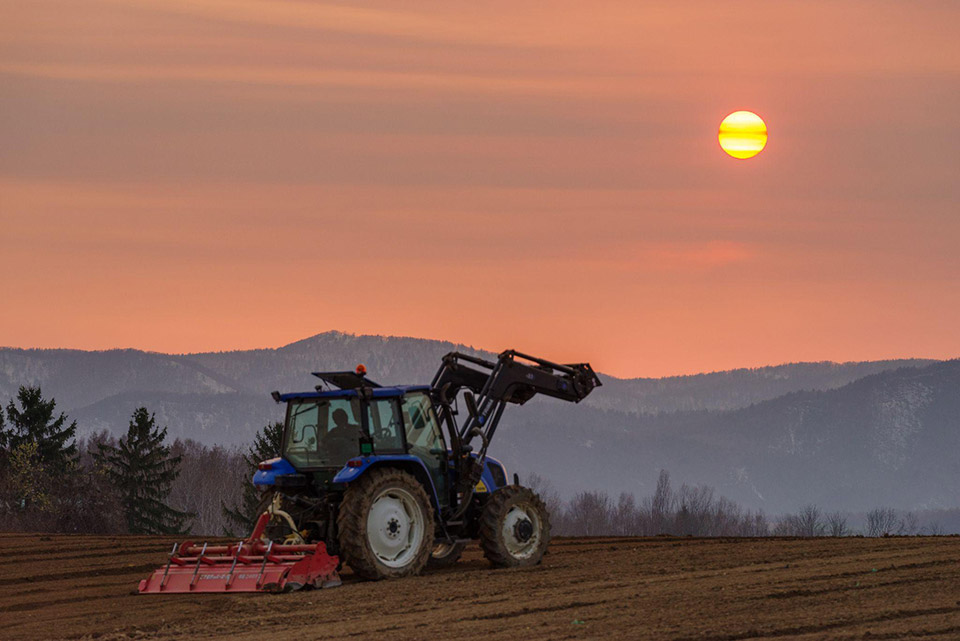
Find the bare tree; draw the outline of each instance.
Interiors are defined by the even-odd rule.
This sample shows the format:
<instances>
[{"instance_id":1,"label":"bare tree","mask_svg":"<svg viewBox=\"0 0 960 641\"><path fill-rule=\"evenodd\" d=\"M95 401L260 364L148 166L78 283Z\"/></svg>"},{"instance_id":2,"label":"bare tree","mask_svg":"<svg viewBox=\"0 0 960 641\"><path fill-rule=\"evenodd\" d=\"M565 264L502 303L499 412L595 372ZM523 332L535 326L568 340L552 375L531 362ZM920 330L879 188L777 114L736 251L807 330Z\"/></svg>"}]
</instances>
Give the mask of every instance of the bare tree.
<instances>
[{"instance_id":1,"label":"bare tree","mask_svg":"<svg viewBox=\"0 0 960 641\"><path fill-rule=\"evenodd\" d=\"M786 536L811 537L821 536L825 533L826 525L822 519L820 509L814 505L810 504L803 507L798 514L784 516L778 523L774 531L775 535Z\"/></svg>"},{"instance_id":2,"label":"bare tree","mask_svg":"<svg viewBox=\"0 0 960 641\"><path fill-rule=\"evenodd\" d=\"M659 474L658 480L655 492L650 503L649 513L650 525L653 534L660 534L665 533L665 528L668 522L668 517L673 510L674 504L674 497L670 486L669 473L665 470L661 470Z\"/></svg>"},{"instance_id":3,"label":"bare tree","mask_svg":"<svg viewBox=\"0 0 960 641\"><path fill-rule=\"evenodd\" d=\"M651 514L652 500L652 496L647 496L642 498L636 511L635 520L635 534L641 536L651 536L657 534L653 527Z\"/></svg>"},{"instance_id":4,"label":"bare tree","mask_svg":"<svg viewBox=\"0 0 960 641\"><path fill-rule=\"evenodd\" d=\"M762 510L759 510L751 516L748 511L746 525L743 531L741 532L741 536L768 536L770 533L770 525L766 516Z\"/></svg>"},{"instance_id":5,"label":"bare tree","mask_svg":"<svg viewBox=\"0 0 960 641\"><path fill-rule=\"evenodd\" d=\"M625 536L636 535L640 529L638 521L638 511L636 505L634 495L627 493L621 493L616 506L613 511L612 520L612 533L621 536Z\"/></svg>"},{"instance_id":6,"label":"bare tree","mask_svg":"<svg viewBox=\"0 0 960 641\"><path fill-rule=\"evenodd\" d=\"M899 521L895 510L891 508L876 508L867 513L867 536L875 537L895 535L899 533Z\"/></svg>"},{"instance_id":7,"label":"bare tree","mask_svg":"<svg viewBox=\"0 0 960 641\"><path fill-rule=\"evenodd\" d=\"M181 472L173 484L169 499L171 504L180 510L191 512L196 515L191 527L191 534L220 535L229 525L222 509L223 504L235 504L240 500L244 485L251 482L240 451L235 448L225 448L221 446L208 447L192 440L176 440L172 450L182 456Z\"/></svg>"},{"instance_id":8,"label":"bare tree","mask_svg":"<svg viewBox=\"0 0 960 641\"><path fill-rule=\"evenodd\" d=\"M779 518L774 525L773 534L775 536L799 536L798 531L796 515L787 514Z\"/></svg>"},{"instance_id":9,"label":"bare tree","mask_svg":"<svg viewBox=\"0 0 960 641\"><path fill-rule=\"evenodd\" d=\"M678 534L683 535L704 536L710 533L710 518L713 505L713 489L705 486L690 486L683 484L678 492L675 503L677 507L674 530Z\"/></svg>"},{"instance_id":10,"label":"bare tree","mask_svg":"<svg viewBox=\"0 0 960 641\"><path fill-rule=\"evenodd\" d=\"M710 525L706 535L711 536L747 536L742 533L752 519L752 515L743 513L742 507L725 497L721 497L716 501L710 517Z\"/></svg>"},{"instance_id":11,"label":"bare tree","mask_svg":"<svg viewBox=\"0 0 960 641\"><path fill-rule=\"evenodd\" d=\"M898 534L903 535L916 535L920 532L919 519L913 512L905 512L899 520L899 529Z\"/></svg>"},{"instance_id":12,"label":"bare tree","mask_svg":"<svg viewBox=\"0 0 960 641\"><path fill-rule=\"evenodd\" d=\"M611 518L613 510L609 496L602 492L580 492L571 501L567 510L567 527L570 535L583 536L599 536L609 534L611 529Z\"/></svg>"},{"instance_id":13,"label":"bare tree","mask_svg":"<svg viewBox=\"0 0 960 641\"><path fill-rule=\"evenodd\" d=\"M829 536L838 537L848 536L850 533L846 516L837 511L826 515L826 532Z\"/></svg>"},{"instance_id":14,"label":"bare tree","mask_svg":"<svg viewBox=\"0 0 960 641\"><path fill-rule=\"evenodd\" d=\"M810 537L821 536L824 534L826 526L821 517L821 510L813 504L809 504L800 509L798 526L799 524L800 536Z\"/></svg>"},{"instance_id":15,"label":"bare tree","mask_svg":"<svg viewBox=\"0 0 960 641\"><path fill-rule=\"evenodd\" d=\"M924 528L926 535L931 536L942 536L945 534L945 530L940 523L935 521L930 524Z\"/></svg>"}]
</instances>

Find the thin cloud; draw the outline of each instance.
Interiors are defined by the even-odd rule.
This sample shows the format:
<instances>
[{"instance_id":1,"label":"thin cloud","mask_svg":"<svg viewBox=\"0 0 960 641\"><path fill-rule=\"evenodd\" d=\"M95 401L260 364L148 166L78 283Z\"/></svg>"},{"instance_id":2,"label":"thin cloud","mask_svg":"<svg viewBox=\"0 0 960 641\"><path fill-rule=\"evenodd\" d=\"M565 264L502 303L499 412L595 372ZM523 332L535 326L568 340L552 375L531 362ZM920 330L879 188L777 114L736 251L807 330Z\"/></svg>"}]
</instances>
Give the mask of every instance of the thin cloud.
<instances>
[{"instance_id":1,"label":"thin cloud","mask_svg":"<svg viewBox=\"0 0 960 641\"><path fill-rule=\"evenodd\" d=\"M205 0L201 2L181 0L106 0L124 8L146 8L157 12L175 14L224 22L235 22L266 26L361 34L376 36L393 36L438 42L529 45L529 39L505 29L489 29L490 25L462 19L454 19L408 10L401 11L313 2L266 0Z\"/></svg>"},{"instance_id":2,"label":"thin cloud","mask_svg":"<svg viewBox=\"0 0 960 641\"><path fill-rule=\"evenodd\" d=\"M322 69L303 67L174 64L72 63L7 63L0 63L0 73L64 80L144 84L154 81L194 81L206 83L229 83L300 87L332 87L437 89L466 92L492 92L512 94L575 94L588 91L598 95L619 93L618 89L607 81L587 78L569 78L492 76L440 73L410 73L349 69Z\"/></svg>"}]
</instances>

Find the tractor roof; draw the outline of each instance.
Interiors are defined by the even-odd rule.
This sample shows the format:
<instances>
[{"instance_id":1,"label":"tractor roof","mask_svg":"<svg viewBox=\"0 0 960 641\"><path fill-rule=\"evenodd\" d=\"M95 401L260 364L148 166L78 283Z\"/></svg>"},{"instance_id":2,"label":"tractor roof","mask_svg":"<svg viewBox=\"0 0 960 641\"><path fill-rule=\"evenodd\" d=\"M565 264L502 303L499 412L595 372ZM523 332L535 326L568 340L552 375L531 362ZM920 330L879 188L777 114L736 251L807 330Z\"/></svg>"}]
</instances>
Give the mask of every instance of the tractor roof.
<instances>
[{"instance_id":1,"label":"tractor roof","mask_svg":"<svg viewBox=\"0 0 960 641\"><path fill-rule=\"evenodd\" d=\"M355 397L359 395L357 389L340 389L335 390L303 392L280 394L278 398L278 402L284 402L294 400L300 400L334 398L344 398ZM373 398L398 397L410 392L425 392L431 389L429 385L414 385L410 386L377 387L371 389Z\"/></svg>"},{"instance_id":2,"label":"tractor roof","mask_svg":"<svg viewBox=\"0 0 960 641\"><path fill-rule=\"evenodd\" d=\"M312 375L317 377L332 385L344 390L365 387L380 388L379 384L367 378L365 369L362 365L355 371L312 372Z\"/></svg>"}]
</instances>

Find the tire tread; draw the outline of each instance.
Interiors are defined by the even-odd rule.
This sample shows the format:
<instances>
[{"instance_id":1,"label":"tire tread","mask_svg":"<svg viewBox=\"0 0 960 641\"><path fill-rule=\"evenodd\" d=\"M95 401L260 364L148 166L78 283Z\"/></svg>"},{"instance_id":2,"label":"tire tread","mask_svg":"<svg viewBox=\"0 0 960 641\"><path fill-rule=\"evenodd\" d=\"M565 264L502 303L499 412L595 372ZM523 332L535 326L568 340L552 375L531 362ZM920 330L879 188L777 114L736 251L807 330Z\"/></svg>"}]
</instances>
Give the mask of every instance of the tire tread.
<instances>
[{"instance_id":1,"label":"tire tread","mask_svg":"<svg viewBox=\"0 0 960 641\"><path fill-rule=\"evenodd\" d=\"M517 485L508 485L494 492L483 509L480 520L479 529L480 545L484 555L494 567L523 567L539 564L549 544L551 527L549 513L542 499L531 489ZM507 550L501 536L500 529L501 522L509 505L519 501L530 503L540 512L543 542L540 547L540 553L528 559L515 559Z\"/></svg>"},{"instance_id":2,"label":"tire tread","mask_svg":"<svg viewBox=\"0 0 960 641\"><path fill-rule=\"evenodd\" d=\"M402 577L421 573L434 547L434 511L430 500L421 484L411 474L396 468L378 468L369 471L357 481L350 484L345 493L337 514L340 550L343 559L359 576L371 580ZM379 563L366 541L366 518L374 495L382 487L389 484L398 484L411 493L425 508L424 538L416 558L404 568L389 568Z\"/></svg>"}]
</instances>

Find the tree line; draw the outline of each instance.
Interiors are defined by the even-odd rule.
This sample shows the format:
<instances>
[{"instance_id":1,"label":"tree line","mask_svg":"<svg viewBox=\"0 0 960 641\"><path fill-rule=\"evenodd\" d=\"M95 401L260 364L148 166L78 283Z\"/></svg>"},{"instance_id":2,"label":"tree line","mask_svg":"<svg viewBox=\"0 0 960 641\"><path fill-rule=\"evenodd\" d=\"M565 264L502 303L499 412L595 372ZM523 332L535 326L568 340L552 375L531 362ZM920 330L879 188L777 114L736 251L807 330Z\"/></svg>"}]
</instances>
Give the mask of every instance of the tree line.
<instances>
[{"instance_id":1,"label":"tree line","mask_svg":"<svg viewBox=\"0 0 960 641\"><path fill-rule=\"evenodd\" d=\"M159 534L247 534L260 500L250 479L258 461L278 454L282 425L277 423L264 426L248 450L205 446L191 440L167 442L167 428L158 426L155 417L144 406L133 410L126 433L118 439L104 431L85 438L77 438L77 423L56 410L56 399L45 399L40 387L21 386L15 399L0 409L0 529L11 531Z\"/></svg>"},{"instance_id":2,"label":"tree line","mask_svg":"<svg viewBox=\"0 0 960 641\"><path fill-rule=\"evenodd\" d=\"M207 446L190 439L167 442L167 431L144 406L133 409L126 433L118 438L104 431L78 439L76 422L56 410L56 400L44 398L40 388L23 386L0 412L0 530L61 532L222 535L241 536L248 533L259 512L263 495L250 481L258 462L280 454L283 424L271 422L258 431L249 447L244 449ZM639 499L625 492L615 500L603 492L583 491L564 501L546 480L532 474L523 482L540 493L550 510L554 534L573 536L654 536L664 534L680 536L820 536L941 534L960 529L960 509L927 514L923 527L919 515L881 506L863 515L861 529L851 527L851 515L838 512L825 513L812 504L795 513L770 518L762 511L751 511L716 493L710 486L682 484L675 489L667 471L661 471L653 494Z\"/></svg>"},{"instance_id":3,"label":"tree line","mask_svg":"<svg viewBox=\"0 0 960 641\"><path fill-rule=\"evenodd\" d=\"M767 519L763 512L747 510L725 497L716 497L712 487L683 484L674 490L668 471L661 471L653 494L638 501L633 494L623 493L614 501L604 492L582 491L568 501L563 501L547 482L535 475L525 481L540 493L550 509L553 530L556 534L572 536L653 536L662 534L709 537L718 536L766 536L769 528Z\"/></svg>"},{"instance_id":4,"label":"tree line","mask_svg":"<svg viewBox=\"0 0 960 641\"><path fill-rule=\"evenodd\" d=\"M787 537L940 535L960 529L960 509L931 511L921 514L882 507L860 515L838 512L825 512L815 505L804 506L798 512L769 517L761 510L753 511L715 493L712 487L683 484L675 489L666 470L661 470L654 493L639 500L633 495L624 492L615 500L602 491L581 491L565 502L546 480L534 474L525 481L544 498L549 510L554 534L569 536L645 536L750 537L783 536ZM861 522L862 528L853 527L854 520Z\"/></svg>"}]
</instances>

